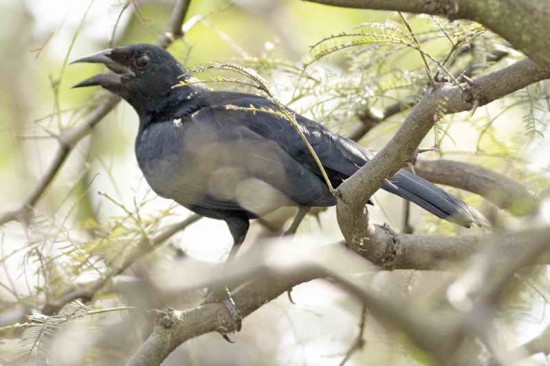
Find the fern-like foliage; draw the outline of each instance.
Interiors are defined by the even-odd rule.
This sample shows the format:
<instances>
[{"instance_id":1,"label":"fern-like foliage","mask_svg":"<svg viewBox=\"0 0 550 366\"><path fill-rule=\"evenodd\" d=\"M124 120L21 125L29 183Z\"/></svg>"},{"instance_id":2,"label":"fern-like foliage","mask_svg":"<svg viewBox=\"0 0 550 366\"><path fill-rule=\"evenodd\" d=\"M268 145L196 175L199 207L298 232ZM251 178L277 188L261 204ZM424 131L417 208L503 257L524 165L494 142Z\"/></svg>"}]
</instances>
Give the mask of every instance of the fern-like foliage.
<instances>
[{"instance_id":1,"label":"fern-like foliage","mask_svg":"<svg viewBox=\"0 0 550 366\"><path fill-rule=\"evenodd\" d=\"M39 313L35 313L27 317L27 322L0 328L0 333L3 332L22 330L22 334L19 340L19 358L22 362L26 362L35 357L41 364L45 365L49 364L48 359L48 353L51 347L53 341L61 327L65 324L74 320L107 313L132 310L135 308L125 307L108 308L102 309L89 307L79 301L74 301L67 304L55 315L49 316Z\"/></svg>"}]
</instances>

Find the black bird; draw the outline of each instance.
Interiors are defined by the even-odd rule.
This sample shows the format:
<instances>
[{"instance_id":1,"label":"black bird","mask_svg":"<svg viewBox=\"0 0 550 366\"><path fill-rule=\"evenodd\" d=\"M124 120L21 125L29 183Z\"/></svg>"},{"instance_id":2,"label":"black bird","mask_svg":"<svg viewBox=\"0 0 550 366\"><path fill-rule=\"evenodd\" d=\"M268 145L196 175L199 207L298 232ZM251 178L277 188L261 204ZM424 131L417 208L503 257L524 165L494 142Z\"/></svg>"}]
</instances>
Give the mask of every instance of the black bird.
<instances>
[{"instance_id":1,"label":"black bird","mask_svg":"<svg viewBox=\"0 0 550 366\"><path fill-rule=\"evenodd\" d=\"M183 66L166 51L154 45L136 44L101 51L73 62L103 63L112 72L96 75L80 83L74 87L100 86L120 96L133 106L139 116L140 123L135 148L138 163L151 188L160 196L168 198L201 215L226 221L234 240L234 250L243 242L249 227L249 221L282 206L312 207L317 206L334 206L336 202L325 182L319 169L300 136L289 122L276 114L242 110L246 108L278 110L268 98L244 93L208 90L195 84L174 88L180 80L189 78ZM438 217L466 227L486 224L483 216L456 197L409 171L402 170L381 187L420 206ZM296 114L300 127L320 159L334 187L353 174L368 161L367 151L360 145L329 130L320 124Z\"/></svg>"}]
</instances>

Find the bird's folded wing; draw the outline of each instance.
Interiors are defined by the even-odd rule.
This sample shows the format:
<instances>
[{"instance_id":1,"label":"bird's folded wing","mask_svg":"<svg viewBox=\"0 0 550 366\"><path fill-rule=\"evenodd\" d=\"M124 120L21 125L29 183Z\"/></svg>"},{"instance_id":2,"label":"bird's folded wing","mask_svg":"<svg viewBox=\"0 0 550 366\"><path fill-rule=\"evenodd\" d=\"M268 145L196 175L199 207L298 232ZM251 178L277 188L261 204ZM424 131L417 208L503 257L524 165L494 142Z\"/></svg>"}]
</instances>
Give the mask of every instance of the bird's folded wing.
<instances>
[{"instance_id":1,"label":"bird's folded wing","mask_svg":"<svg viewBox=\"0 0 550 366\"><path fill-rule=\"evenodd\" d=\"M269 100L265 98L248 94L224 92L215 92L219 101L219 105L213 106L226 121L228 125L242 125L264 138L276 143L292 158L319 176L320 172L310 152L290 121L274 113L262 112L262 109L274 111L278 111L278 107ZM344 179L352 174L369 160L366 149L354 142L332 132L317 122L310 120L296 113L295 115L302 131L320 159L325 169L329 171L334 179ZM240 107L235 110L232 106ZM243 107L249 110L238 109ZM251 109L257 110L255 113Z\"/></svg>"},{"instance_id":2,"label":"bird's folded wing","mask_svg":"<svg viewBox=\"0 0 550 366\"><path fill-rule=\"evenodd\" d=\"M265 138L251 129L247 125L231 119L240 117L229 110L205 107L196 112L184 122L185 131L182 135L184 150L183 154L189 161L185 170L185 176L191 176L193 182L179 185L188 190L201 190L205 193L197 194L195 200L198 204L215 209L236 209L243 207L256 213L268 212L276 207L292 204L329 206L334 203L334 199L323 181L314 173L294 159L275 141Z\"/></svg>"}]
</instances>

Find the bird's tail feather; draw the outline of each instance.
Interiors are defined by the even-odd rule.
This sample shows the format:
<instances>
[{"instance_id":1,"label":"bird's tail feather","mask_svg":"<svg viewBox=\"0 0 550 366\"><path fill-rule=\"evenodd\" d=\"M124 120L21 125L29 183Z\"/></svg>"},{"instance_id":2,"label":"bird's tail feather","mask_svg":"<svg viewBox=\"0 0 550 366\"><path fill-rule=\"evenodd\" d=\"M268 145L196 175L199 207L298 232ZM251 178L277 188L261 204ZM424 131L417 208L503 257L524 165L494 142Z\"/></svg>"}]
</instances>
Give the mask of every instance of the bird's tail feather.
<instances>
[{"instance_id":1,"label":"bird's tail feather","mask_svg":"<svg viewBox=\"0 0 550 366\"><path fill-rule=\"evenodd\" d=\"M487 219L476 210L458 198L439 187L418 176L407 170L401 170L389 181L382 186L383 189L399 196L420 206L438 217L457 224L467 227L472 225L483 226L489 226Z\"/></svg>"}]
</instances>

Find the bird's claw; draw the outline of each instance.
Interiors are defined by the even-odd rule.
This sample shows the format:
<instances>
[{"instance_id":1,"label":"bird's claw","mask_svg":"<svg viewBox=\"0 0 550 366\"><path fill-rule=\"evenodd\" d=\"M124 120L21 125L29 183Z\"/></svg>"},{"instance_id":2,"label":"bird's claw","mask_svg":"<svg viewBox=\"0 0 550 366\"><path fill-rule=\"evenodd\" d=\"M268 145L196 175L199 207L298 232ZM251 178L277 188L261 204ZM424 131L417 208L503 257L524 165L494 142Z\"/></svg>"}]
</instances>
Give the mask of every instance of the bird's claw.
<instances>
[{"instance_id":1,"label":"bird's claw","mask_svg":"<svg viewBox=\"0 0 550 366\"><path fill-rule=\"evenodd\" d=\"M225 333L220 333L220 334L224 340L228 341L227 342L232 344L236 342L232 340L231 340L227 334Z\"/></svg>"},{"instance_id":2,"label":"bird's claw","mask_svg":"<svg viewBox=\"0 0 550 366\"><path fill-rule=\"evenodd\" d=\"M225 340L230 343L236 343L229 338L228 333L241 331L242 325L242 316L232 296L230 291L226 285L225 290L225 296L222 295L220 289L216 290L211 288L207 289L207 292L202 304L214 303L220 301L222 297L226 297L222 301L223 305L225 306L229 313L231 318L231 327L222 329L218 331Z\"/></svg>"},{"instance_id":3,"label":"bird's claw","mask_svg":"<svg viewBox=\"0 0 550 366\"><path fill-rule=\"evenodd\" d=\"M292 288L287 291L287 293L288 299L291 303L295 305L296 304L292 296L292 291L293 289Z\"/></svg>"},{"instance_id":4,"label":"bird's claw","mask_svg":"<svg viewBox=\"0 0 550 366\"><path fill-rule=\"evenodd\" d=\"M231 317L232 323L232 331L237 332L241 330L242 326L242 316L231 294L229 288L225 287L226 298L223 301L223 303L227 309ZM221 332L220 333L223 339L230 343L236 343L230 339L227 333Z\"/></svg>"},{"instance_id":5,"label":"bird's claw","mask_svg":"<svg viewBox=\"0 0 550 366\"><path fill-rule=\"evenodd\" d=\"M226 297L223 301L223 303L227 308L232 320L233 324L233 329L237 332L241 330L242 326L242 316L231 294L229 289L225 286Z\"/></svg>"}]
</instances>

